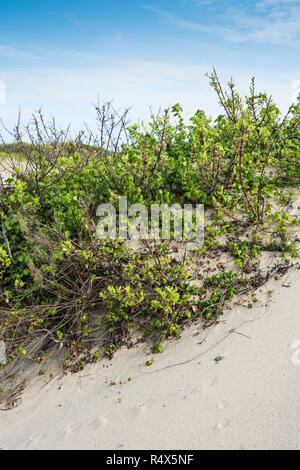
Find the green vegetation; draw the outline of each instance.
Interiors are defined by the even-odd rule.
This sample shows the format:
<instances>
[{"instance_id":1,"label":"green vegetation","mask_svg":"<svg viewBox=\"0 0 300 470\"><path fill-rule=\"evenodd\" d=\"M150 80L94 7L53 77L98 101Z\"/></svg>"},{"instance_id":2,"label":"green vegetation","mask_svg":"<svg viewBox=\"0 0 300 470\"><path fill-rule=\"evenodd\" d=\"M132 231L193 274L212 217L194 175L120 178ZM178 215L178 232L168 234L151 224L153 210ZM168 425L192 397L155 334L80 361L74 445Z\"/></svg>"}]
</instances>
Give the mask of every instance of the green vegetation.
<instances>
[{"instance_id":1,"label":"green vegetation","mask_svg":"<svg viewBox=\"0 0 300 470\"><path fill-rule=\"evenodd\" d=\"M264 251L277 252L284 263L299 256L298 243L293 230L299 231L299 212L289 213L288 209L300 182L300 99L291 107L287 116L281 117L279 109L265 93L256 93L253 80L249 96L242 99L231 81L226 92L221 86L214 71L209 78L224 112L214 121L199 109L186 125L179 103L159 116L152 116L149 125L127 125L127 112L119 116L109 103L96 108L99 135L81 131L76 140L70 140L67 132L58 131L54 122L47 124L39 112L24 138L18 126L13 133L14 145L0 148L8 156L20 155L25 165L15 164L9 182L13 187L2 191L0 198L0 213L2 224L0 235L0 338L6 342L8 360L3 373L9 374L13 363L21 357L44 363L48 351L54 346L64 347L65 357L63 366L77 372L88 361L97 361L100 353L110 357L121 344L131 347L134 333L151 339L152 353L162 353L162 339L171 336L178 337L182 326L201 317L206 324L213 322L223 311L225 304L240 293L252 291L266 280L254 268L257 260ZM102 203L116 203L119 195L126 195L130 203L142 203L149 207L154 203L204 203L209 215L203 249L189 257L175 258L172 244L143 241L139 250L133 252L124 241L100 241L96 235L96 207ZM195 268L195 258L203 267L206 260L220 257L223 252L233 261L231 269L215 267L216 272L209 274Z\"/></svg>"}]
</instances>

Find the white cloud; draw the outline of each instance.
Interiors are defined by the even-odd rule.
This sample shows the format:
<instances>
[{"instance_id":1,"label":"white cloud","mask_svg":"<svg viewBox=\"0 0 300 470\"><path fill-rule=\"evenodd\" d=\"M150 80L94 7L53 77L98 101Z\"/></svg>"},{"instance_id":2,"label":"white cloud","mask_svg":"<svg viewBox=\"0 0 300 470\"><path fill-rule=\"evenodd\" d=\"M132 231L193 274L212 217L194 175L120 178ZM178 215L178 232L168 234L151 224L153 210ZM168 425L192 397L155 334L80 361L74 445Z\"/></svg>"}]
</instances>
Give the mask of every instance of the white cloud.
<instances>
[{"instance_id":1,"label":"white cloud","mask_svg":"<svg viewBox=\"0 0 300 470\"><path fill-rule=\"evenodd\" d=\"M59 68L16 69L0 73L0 79L6 83L6 104L0 106L0 116L10 127L15 122L20 105L23 118L26 122L30 117L32 112L42 106L44 112L48 115L55 116L60 124L64 127L71 122L73 130L77 131L82 128L84 122L94 124L94 114L92 103L97 101L97 96L104 100L114 100L116 107L128 106L132 107L131 115L133 120L149 118L149 106L153 106L154 110L163 107L167 107L179 102L183 105L185 116L189 117L199 108L216 117L220 110L217 100L204 74L211 69L211 65L199 64L189 64L154 62L131 62L122 61L96 68L87 68L74 70ZM230 69L230 73L222 67L217 67L223 82L227 81L231 74L236 79L238 87L243 94L248 92L250 80L253 74L257 77L258 89L270 91L284 112L290 104L288 91L293 78L260 70L246 70L237 66Z\"/></svg>"},{"instance_id":2,"label":"white cloud","mask_svg":"<svg viewBox=\"0 0 300 470\"><path fill-rule=\"evenodd\" d=\"M93 122L94 118L92 103L97 101L97 95L100 99L107 100L113 99L116 106L132 107L131 115L134 120L149 117L149 105L155 108L171 106L179 101L183 103L188 114L193 113L201 103L208 110L212 101L213 94L204 78L204 74L211 68L207 65L185 65L154 62L119 62L111 65L107 65L96 68L91 67L74 70L58 68L17 69L0 73L0 80L6 81L6 105L0 106L0 117L11 125L17 119L18 110L20 105L24 120L29 119L32 112L42 105L44 112L57 117L59 123L65 126L71 121L73 129L81 129L84 122Z\"/></svg>"},{"instance_id":3,"label":"white cloud","mask_svg":"<svg viewBox=\"0 0 300 470\"><path fill-rule=\"evenodd\" d=\"M147 9L157 14L165 21L169 24L184 30L204 32L205 33L211 33L211 34L224 36L232 39L233 40L240 40L241 38L238 32L231 28L220 26L215 24L211 25L198 23L180 18L166 11L149 6L146 6Z\"/></svg>"},{"instance_id":4,"label":"white cloud","mask_svg":"<svg viewBox=\"0 0 300 470\"><path fill-rule=\"evenodd\" d=\"M282 6L291 6L291 5L299 3L299 0L262 0L258 2L257 2L255 6L258 8L273 8L279 5Z\"/></svg>"},{"instance_id":5,"label":"white cloud","mask_svg":"<svg viewBox=\"0 0 300 470\"><path fill-rule=\"evenodd\" d=\"M0 44L0 56L5 57L15 57L20 55L21 53L22 55L21 51L18 50L14 48L9 46L3 45Z\"/></svg>"},{"instance_id":6,"label":"white cloud","mask_svg":"<svg viewBox=\"0 0 300 470\"><path fill-rule=\"evenodd\" d=\"M197 31L207 33L216 36L220 36L229 41L237 41L242 42L247 41L280 45L284 44L298 46L300 45L300 0L263 0L259 2L253 2L253 7L248 9L239 2L230 2L224 5L223 1L217 0L208 3L204 1L186 0L187 4L191 6L205 7L208 5L215 6L214 15L215 21L209 24L202 22L191 21L177 16L167 11L162 10L148 6L145 7L157 14L162 20L176 27L190 31Z\"/></svg>"}]
</instances>

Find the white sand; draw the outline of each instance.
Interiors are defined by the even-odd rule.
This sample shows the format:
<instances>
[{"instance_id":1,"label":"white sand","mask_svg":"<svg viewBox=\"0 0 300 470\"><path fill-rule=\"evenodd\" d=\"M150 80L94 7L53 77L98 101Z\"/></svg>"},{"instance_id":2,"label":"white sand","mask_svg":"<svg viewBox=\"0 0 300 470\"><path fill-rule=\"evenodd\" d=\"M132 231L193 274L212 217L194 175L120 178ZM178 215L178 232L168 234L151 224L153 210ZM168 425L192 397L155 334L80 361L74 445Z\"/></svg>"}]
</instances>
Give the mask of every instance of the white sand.
<instances>
[{"instance_id":1,"label":"white sand","mask_svg":"<svg viewBox=\"0 0 300 470\"><path fill-rule=\"evenodd\" d=\"M156 355L154 365L145 368L144 362L151 357L140 347L118 352L112 361L106 361L87 367L80 374L61 377L57 376L45 386L47 376L36 378L24 393L22 403L13 410L0 412L0 449L231 449L300 449L300 359L300 352L293 351L292 346L295 341L300 340L300 269L293 268L282 279L269 282L259 294L260 302L251 310L239 305L224 316L219 324L204 331L194 326L185 331L180 340L166 343L164 354ZM268 289L276 289L271 298L267 294ZM216 356L225 357L222 361L215 363ZM109 385L111 380L119 383L113 386Z\"/></svg>"}]
</instances>

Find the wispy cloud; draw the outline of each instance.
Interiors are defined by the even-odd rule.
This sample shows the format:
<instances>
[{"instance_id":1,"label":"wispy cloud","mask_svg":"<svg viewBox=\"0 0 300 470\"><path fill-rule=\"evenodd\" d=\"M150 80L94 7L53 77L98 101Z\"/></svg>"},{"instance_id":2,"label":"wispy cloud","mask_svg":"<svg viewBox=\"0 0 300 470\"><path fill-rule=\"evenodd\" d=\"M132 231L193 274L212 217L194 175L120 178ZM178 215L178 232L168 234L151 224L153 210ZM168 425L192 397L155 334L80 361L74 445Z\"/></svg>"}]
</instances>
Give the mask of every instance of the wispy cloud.
<instances>
[{"instance_id":1,"label":"wispy cloud","mask_svg":"<svg viewBox=\"0 0 300 470\"><path fill-rule=\"evenodd\" d=\"M5 57L15 57L21 55L19 54L23 54L23 52L16 49L10 46L0 44L0 56Z\"/></svg>"},{"instance_id":2,"label":"wispy cloud","mask_svg":"<svg viewBox=\"0 0 300 470\"><path fill-rule=\"evenodd\" d=\"M84 122L94 123L94 115L92 104L99 98L105 100L113 99L117 106L132 106L131 116L133 120L139 119L147 119L149 115L148 105L156 109L171 106L180 100L185 112L185 117L189 117L199 108L216 117L220 111L214 93L204 75L211 69L210 64L153 62L147 61L117 61L113 64L73 69L61 68L34 68L28 69L16 68L0 73L0 80L6 84L6 104L0 105L0 116L10 128L17 118L20 106L25 123L30 117L32 112L42 106L46 115L53 115L64 128L71 121L73 131L81 129ZM250 78L253 74L257 77L258 89L268 90L284 111L292 100L287 91L294 79L293 97L298 88L298 77L274 75L273 71L248 70L232 67L230 72L236 79L242 94L248 92ZM223 82L229 78L227 67L217 67Z\"/></svg>"},{"instance_id":3,"label":"wispy cloud","mask_svg":"<svg viewBox=\"0 0 300 470\"><path fill-rule=\"evenodd\" d=\"M259 42L300 46L300 0L271 0L264 0L256 5L256 13L251 15L247 14L243 15L238 15L235 19L239 24L243 25L246 31L245 39Z\"/></svg>"},{"instance_id":4,"label":"wispy cloud","mask_svg":"<svg viewBox=\"0 0 300 470\"><path fill-rule=\"evenodd\" d=\"M242 38L239 33L232 28L215 24L208 25L210 24L199 23L183 19L167 11L156 8L149 5L145 5L145 8L151 11L156 14L164 21L178 28L185 30L202 32L211 34L224 36L233 40L241 40Z\"/></svg>"},{"instance_id":5,"label":"wispy cloud","mask_svg":"<svg viewBox=\"0 0 300 470\"><path fill-rule=\"evenodd\" d=\"M45 113L49 115L54 115L62 126L67 126L71 120L73 130L81 129L84 122L94 123L94 116L92 103L96 101L98 95L100 99L107 100L114 99L116 106L132 106L132 115L133 120L147 118L149 114L149 105L156 109L160 106L167 107L181 100L188 115L196 111L197 105L201 105L206 109L216 111L217 107L214 98L204 74L210 69L209 65L154 62L117 61L113 64L107 64L99 67L91 66L84 68L80 67L76 69L58 68L38 68L26 69L18 68L0 73L0 80L6 84L7 96L6 105L0 105L0 116L8 126L12 126L18 115L19 106L21 107L22 115L25 122L30 118L32 112L42 106Z\"/></svg>"},{"instance_id":6,"label":"wispy cloud","mask_svg":"<svg viewBox=\"0 0 300 470\"><path fill-rule=\"evenodd\" d=\"M148 6L146 8L157 14L162 20L175 27L189 31L197 31L220 36L229 41L247 41L263 43L300 46L300 0L269 0L253 1L249 9L249 3L243 5L241 2L233 1L226 3L220 0L184 0L184 5L199 9L199 16L205 13L205 9L209 6L215 8L214 21L209 23L202 21L197 22L188 18L191 11L187 7L184 18L167 11ZM195 10L193 15L195 18Z\"/></svg>"},{"instance_id":7,"label":"wispy cloud","mask_svg":"<svg viewBox=\"0 0 300 470\"><path fill-rule=\"evenodd\" d=\"M279 6L283 7L287 6L288 7L291 5L299 3L298 0L262 0L256 3L256 5L257 8L273 8Z\"/></svg>"},{"instance_id":8,"label":"wispy cloud","mask_svg":"<svg viewBox=\"0 0 300 470\"><path fill-rule=\"evenodd\" d=\"M31 51L20 48L16 48L8 45L2 44L0 44L0 57L2 57L10 59L26 61L27 60L32 60L32 59L37 56Z\"/></svg>"},{"instance_id":9,"label":"wispy cloud","mask_svg":"<svg viewBox=\"0 0 300 470\"><path fill-rule=\"evenodd\" d=\"M21 62L30 66L30 67L34 64L38 64L42 67L45 61L56 62L60 61L65 62L66 58L72 61L76 64L78 60L84 63L98 63L106 57L100 54L95 53L84 50L61 48L51 48L47 49L37 48L30 48L25 49L17 48L7 45L0 45L0 57L14 60L15 65ZM121 33L116 33L112 38L120 41L123 37ZM7 67L2 62L1 67L1 71L5 71Z\"/></svg>"}]
</instances>

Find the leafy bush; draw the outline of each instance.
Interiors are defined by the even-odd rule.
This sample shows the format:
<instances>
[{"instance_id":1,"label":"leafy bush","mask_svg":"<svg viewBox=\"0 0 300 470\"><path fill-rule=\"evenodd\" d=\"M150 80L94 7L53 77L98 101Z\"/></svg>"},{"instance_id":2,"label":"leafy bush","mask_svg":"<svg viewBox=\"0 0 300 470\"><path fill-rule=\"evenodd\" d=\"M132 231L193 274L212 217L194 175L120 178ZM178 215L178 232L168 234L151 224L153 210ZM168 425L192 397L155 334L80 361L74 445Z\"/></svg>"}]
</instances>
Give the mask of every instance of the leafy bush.
<instances>
[{"instance_id":1,"label":"leafy bush","mask_svg":"<svg viewBox=\"0 0 300 470\"><path fill-rule=\"evenodd\" d=\"M285 191L286 186L298 188L300 180L300 98L281 119L280 111L265 93L256 93L253 80L249 96L242 99L231 81L225 91L214 70L209 77L224 112L214 121L198 110L187 125L183 120L181 106L177 104L159 116L152 116L148 126L128 125L127 110L119 115L109 103L95 108L99 130L98 136L86 130L72 140L67 132L58 130L55 122L47 123L40 112L23 133L19 124L12 133L14 144L1 147L13 169L8 188L3 188L0 197L0 214L2 222L0 237L0 338L6 342L10 362L19 355L36 358L53 343L69 347L69 359L94 344L102 344L106 355L111 355L118 345L131 343L133 330L150 335L155 344L153 350L161 352L160 337L178 336L182 325L200 316L209 322L222 312L224 304L244 289L246 271L263 250L277 250L283 259L299 256L298 246L289 233L290 226L299 227L298 215L290 216L285 209L291 200L291 194ZM127 196L130 203L204 203L210 212L204 247L197 255L200 260L217 250L223 249L235 260L236 272L221 271L213 276L202 276L202 285L193 286L195 270L184 258L176 260L169 246L143 241L141 249L134 253L123 241L99 241L96 235L96 207L103 202L117 203L118 195Z\"/></svg>"}]
</instances>

